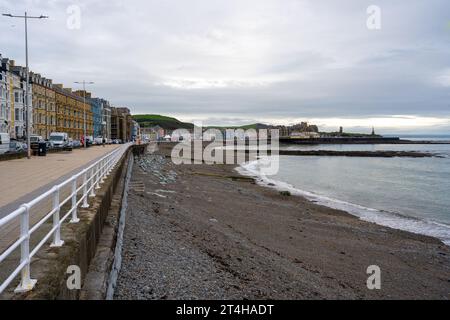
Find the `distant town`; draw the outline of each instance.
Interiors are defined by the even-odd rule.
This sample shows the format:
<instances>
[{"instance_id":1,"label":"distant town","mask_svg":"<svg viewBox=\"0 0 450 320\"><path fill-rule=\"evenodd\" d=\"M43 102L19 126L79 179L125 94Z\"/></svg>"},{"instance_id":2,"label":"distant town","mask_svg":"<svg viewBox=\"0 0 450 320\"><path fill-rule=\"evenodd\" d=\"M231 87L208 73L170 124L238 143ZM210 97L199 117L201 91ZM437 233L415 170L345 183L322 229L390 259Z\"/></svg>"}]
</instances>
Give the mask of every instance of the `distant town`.
<instances>
[{"instance_id":1,"label":"distant town","mask_svg":"<svg viewBox=\"0 0 450 320\"><path fill-rule=\"evenodd\" d=\"M59 146L72 148L81 146L86 140L88 144L123 143L136 140L149 141L178 141L180 136L173 132L178 129L185 129L192 133L195 124L180 121L174 118L160 115L132 115L129 108L114 106L104 97L96 97L93 93L81 89L75 90L62 84L58 84L36 72L30 70L29 79L30 135L33 141L49 141L48 148ZM23 151L28 148L26 141L27 129L26 76L26 67L16 65L15 61L0 55L1 66L0 81L0 141L2 153L8 152ZM317 125L302 122L290 126L255 123L238 127L234 127L230 129L278 129L280 138L295 141L308 139L341 138L380 138L372 128L372 135L346 133L341 126L339 131L333 132L320 132ZM64 146L57 142L61 137L65 142ZM225 127L214 127L220 130L225 133ZM225 139L231 138L224 134Z\"/></svg>"},{"instance_id":2,"label":"distant town","mask_svg":"<svg viewBox=\"0 0 450 320\"><path fill-rule=\"evenodd\" d=\"M203 131L214 128L220 130L224 139L230 139L225 129L242 129L241 138L244 139L244 130L253 129L257 130L262 129L275 129L279 130L279 137L284 140L288 139L292 141L309 139L312 140L322 138L340 138L341 140L345 138L370 138L374 139L383 137L376 134L373 127L371 134L353 133L344 132L343 126L339 128L339 131L333 132L320 132L318 126L313 124L309 124L305 121L300 123L291 125L273 125L258 123L234 127L220 127L216 126L204 127ZM176 129L185 129L192 134L194 130L194 124L186 122L182 122L175 118L165 116L148 114L150 115L134 115L133 118L138 124L143 141L176 141L180 138ZM239 138L239 133L235 132L235 137Z\"/></svg>"}]
</instances>

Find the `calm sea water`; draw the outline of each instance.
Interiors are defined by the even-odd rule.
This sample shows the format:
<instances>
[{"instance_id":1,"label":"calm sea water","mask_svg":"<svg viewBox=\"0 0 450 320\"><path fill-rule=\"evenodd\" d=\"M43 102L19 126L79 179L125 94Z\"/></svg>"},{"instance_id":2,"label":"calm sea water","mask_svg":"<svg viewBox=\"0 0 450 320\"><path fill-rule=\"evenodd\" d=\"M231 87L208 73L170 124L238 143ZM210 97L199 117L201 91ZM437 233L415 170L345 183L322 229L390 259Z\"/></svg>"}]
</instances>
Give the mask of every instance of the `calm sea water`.
<instances>
[{"instance_id":1,"label":"calm sea water","mask_svg":"<svg viewBox=\"0 0 450 320\"><path fill-rule=\"evenodd\" d=\"M310 150L409 150L440 153L445 158L366 158L310 156L306 157L292 156L280 156L280 171L274 176L261 176L258 170L264 160L257 161L245 164L242 169L247 174L259 176L261 183L304 196L323 205L344 210L365 220L391 227L437 237L450 245L450 145L340 145L296 146L288 145L279 148Z\"/></svg>"}]
</instances>

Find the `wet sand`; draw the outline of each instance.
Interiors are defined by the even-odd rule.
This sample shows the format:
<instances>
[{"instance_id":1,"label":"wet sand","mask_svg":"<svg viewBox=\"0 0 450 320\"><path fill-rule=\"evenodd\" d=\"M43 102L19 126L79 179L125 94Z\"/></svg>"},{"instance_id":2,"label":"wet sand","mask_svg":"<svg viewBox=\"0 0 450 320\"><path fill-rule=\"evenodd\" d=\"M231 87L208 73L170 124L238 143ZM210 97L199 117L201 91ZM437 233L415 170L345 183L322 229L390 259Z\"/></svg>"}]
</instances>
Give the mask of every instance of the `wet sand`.
<instances>
[{"instance_id":1,"label":"wet sand","mask_svg":"<svg viewBox=\"0 0 450 320\"><path fill-rule=\"evenodd\" d=\"M450 249L437 239L388 228L362 221L344 212L317 205L301 197L282 195L278 192L255 184L252 180L241 176L229 165L173 165L168 157L149 155L144 159L136 160L133 172L124 238L123 262L115 298L120 299L450 299ZM368 276L366 270L371 264L381 267L381 290L368 290L366 283Z\"/></svg>"}]
</instances>

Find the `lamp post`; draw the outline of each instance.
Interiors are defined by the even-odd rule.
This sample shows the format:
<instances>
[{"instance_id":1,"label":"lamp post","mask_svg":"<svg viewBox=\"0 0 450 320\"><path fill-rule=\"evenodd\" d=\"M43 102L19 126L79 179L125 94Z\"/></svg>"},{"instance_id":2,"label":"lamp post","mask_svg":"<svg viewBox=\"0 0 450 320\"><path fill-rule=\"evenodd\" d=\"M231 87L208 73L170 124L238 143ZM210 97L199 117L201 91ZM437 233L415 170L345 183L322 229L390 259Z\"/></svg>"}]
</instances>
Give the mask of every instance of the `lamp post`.
<instances>
[{"instance_id":1,"label":"lamp post","mask_svg":"<svg viewBox=\"0 0 450 320\"><path fill-rule=\"evenodd\" d=\"M106 121L103 120L102 123L102 145L105 146L106 140L105 134L106 132L106 123L107 125Z\"/></svg>"},{"instance_id":2,"label":"lamp post","mask_svg":"<svg viewBox=\"0 0 450 320\"><path fill-rule=\"evenodd\" d=\"M87 146L86 141L86 104L86 87L85 89L86 84L94 84L94 82L88 82L84 80L80 82L77 81L73 83L84 85L83 86L83 99L84 105L83 103L84 117L84 140L83 138L84 144L84 148L88 147Z\"/></svg>"},{"instance_id":3,"label":"lamp post","mask_svg":"<svg viewBox=\"0 0 450 320\"><path fill-rule=\"evenodd\" d=\"M31 157L30 134L31 134L30 129L30 115L29 92L29 73L28 50L28 40L27 23L28 19L45 19L49 17L44 15L36 16L28 16L26 11L23 16L19 15L5 14L1 14L4 16L14 18L20 18L24 19L25 25L25 44L26 66L26 114L27 148L27 158L30 159Z\"/></svg>"}]
</instances>

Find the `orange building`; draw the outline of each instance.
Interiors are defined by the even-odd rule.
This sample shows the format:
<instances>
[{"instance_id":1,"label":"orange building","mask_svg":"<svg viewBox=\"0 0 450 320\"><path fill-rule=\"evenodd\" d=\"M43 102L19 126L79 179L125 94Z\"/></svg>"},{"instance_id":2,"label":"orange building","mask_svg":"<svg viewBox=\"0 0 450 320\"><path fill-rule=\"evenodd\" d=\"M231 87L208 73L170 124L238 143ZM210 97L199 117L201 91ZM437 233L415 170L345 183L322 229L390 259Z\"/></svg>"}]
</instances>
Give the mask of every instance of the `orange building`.
<instances>
[{"instance_id":1,"label":"orange building","mask_svg":"<svg viewBox=\"0 0 450 320\"><path fill-rule=\"evenodd\" d=\"M41 136L45 139L48 139L51 133L56 131L56 113L55 92L53 89L52 80L44 78L41 75L30 72L30 79L32 90L32 99L33 133Z\"/></svg>"},{"instance_id":2,"label":"orange building","mask_svg":"<svg viewBox=\"0 0 450 320\"><path fill-rule=\"evenodd\" d=\"M63 88L63 84L55 84L53 87L55 91L56 97L57 122L56 131L68 133L69 137L75 140L80 140L84 133L84 111L86 111L86 131L88 136L93 134L93 123L92 118L93 118L89 103L84 104L83 99L69 88Z\"/></svg>"}]
</instances>

